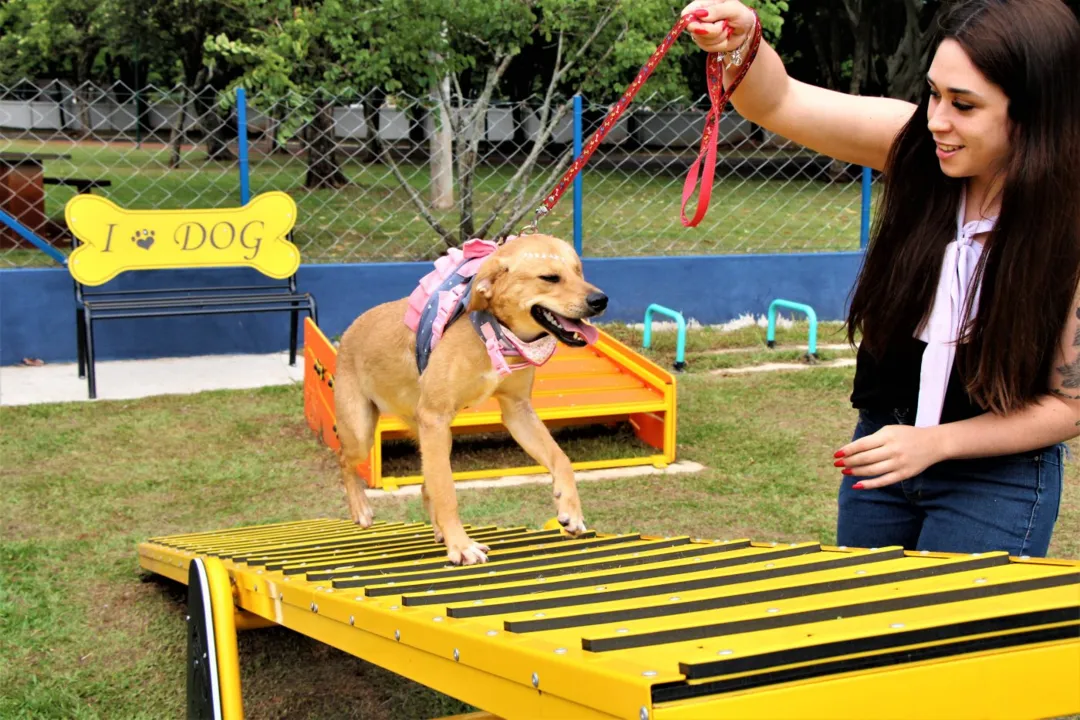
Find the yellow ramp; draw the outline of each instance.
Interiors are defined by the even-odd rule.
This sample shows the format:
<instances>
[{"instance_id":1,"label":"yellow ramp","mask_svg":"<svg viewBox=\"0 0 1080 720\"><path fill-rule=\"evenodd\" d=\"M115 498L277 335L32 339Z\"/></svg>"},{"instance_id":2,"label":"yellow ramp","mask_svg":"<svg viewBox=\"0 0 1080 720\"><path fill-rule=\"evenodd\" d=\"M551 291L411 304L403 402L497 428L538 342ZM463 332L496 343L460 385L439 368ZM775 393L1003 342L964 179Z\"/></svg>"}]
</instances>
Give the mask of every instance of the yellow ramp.
<instances>
[{"instance_id":1,"label":"yellow ramp","mask_svg":"<svg viewBox=\"0 0 1080 720\"><path fill-rule=\"evenodd\" d=\"M365 530L345 520L321 519L154 538L138 546L139 562L145 569L185 583L194 557L217 557L232 579L236 606L504 718L610 718L670 720L697 718L1046 718L1080 713L1080 562L1010 558L1002 553L955 555L906 552L898 548L836 548L808 542L786 544L590 532L574 540L555 530L470 526L470 536L491 546L490 562L482 566L446 567L444 550L426 524L381 522Z\"/></svg>"}]
</instances>

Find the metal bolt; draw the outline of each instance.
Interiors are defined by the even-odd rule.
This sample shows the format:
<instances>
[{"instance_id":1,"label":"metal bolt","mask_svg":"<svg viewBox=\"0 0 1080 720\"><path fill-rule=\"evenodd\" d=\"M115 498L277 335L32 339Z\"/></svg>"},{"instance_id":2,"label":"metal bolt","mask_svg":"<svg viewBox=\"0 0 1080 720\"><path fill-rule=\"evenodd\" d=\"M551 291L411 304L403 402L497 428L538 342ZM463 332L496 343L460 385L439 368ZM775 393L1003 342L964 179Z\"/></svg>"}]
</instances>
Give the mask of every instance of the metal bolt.
<instances>
[{"instance_id":1,"label":"metal bolt","mask_svg":"<svg viewBox=\"0 0 1080 720\"><path fill-rule=\"evenodd\" d=\"M498 635L498 631L494 630L490 630L486 632L486 636L493 637Z\"/></svg>"},{"instance_id":2,"label":"metal bolt","mask_svg":"<svg viewBox=\"0 0 1080 720\"><path fill-rule=\"evenodd\" d=\"M533 687L538 688L540 680L538 674L534 672L531 678Z\"/></svg>"},{"instance_id":3,"label":"metal bolt","mask_svg":"<svg viewBox=\"0 0 1080 720\"><path fill-rule=\"evenodd\" d=\"M401 635L400 630L396 629L394 633L394 636L396 641L400 641L400 639Z\"/></svg>"},{"instance_id":4,"label":"metal bolt","mask_svg":"<svg viewBox=\"0 0 1080 720\"><path fill-rule=\"evenodd\" d=\"M768 610L767 608L767 613L772 614L779 612L779 608L769 608Z\"/></svg>"},{"instance_id":5,"label":"metal bolt","mask_svg":"<svg viewBox=\"0 0 1080 720\"><path fill-rule=\"evenodd\" d=\"M459 650L455 647L453 654L454 660L456 661L460 661L460 654Z\"/></svg>"},{"instance_id":6,"label":"metal bolt","mask_svg":"<svg viewBox=\"0 0 1080 720\"><path fill-rule=\"evenodd\" d=\"M544 618L545 616L545 614L541 612L537 612L534 616L536 618Z\"/></svg>"},{"instance_id":7,"label":"metal bolt","mask_svg":"<svg viewBox=\"0 0 1080 720\"><path fill-rule=\"evenodd\" d=\"M398 605L394 605L389 607L390 610L394 611L399 609L399 607Z\"/></svg>"},{"instance_id":8,"label":"metal bolt","mask_svg":"<svg viewBox=\"0 0 1080 720\"><path fill-rule=\"evenodd\" d=\"M483 605L483 601L481 600L476 600L475 602L474 600L474 605L477 606Z\"/></svg>"},{"instance_id":9,"label":"metal bolt","mask_svg":"<svg viewBox=\"0 0 1080 720\"><path fill-rule=\"evenodd\" d=\"M930 551L926 550L922 550L921 552L920 550L920 555L928 555Z\"/></svg>"},{"instance_id":10,"label":"metal bolt","mask_svg":"<svg viewBox=\"0 0 1080 720\"><path fill-rule=\"evenodd\" d=\"M350 627L355 625L355 620L354 616L350 615L349 620Z\"/></svg>"},{"instance_id":11,"label":"metal bolt","mask_svg":"<svg viewBox=\"0 0 1080 720\"><path fill-rule=\"evenodd\" d=\"M641 673L645 677L653 677L657 675L657 671L653 670L647 670Z\"/></svg>"},{"instance_id":12,"label":"metal bolt","mask_svg":"<svg viewBox=\"0 0 1080 720\"><path fill-rule=\"evenodd\" d=\"M620 628L615 631L619 634L624 634L628 633L628 629L624 628Z\"/></svg>"},{"instance_id":13,"label":"metal bolt","mask_svg":"<svg viewBox=\"0 0 1080 720\"><path fill-rule=\"evenodd\" d=\"M555 654L562 655L567 653L567 649L565 648L558 648L554 650Z\"/></svg>"},{"instance_id":14,"label":"metal bolt","mask_svg":"<svg viewBox=\"0 0 1080 720\"><path fill-rule=\"evenodd\" d=\"M726 649L719 651L717 654L720 656L727 656L733 654L733 651L730 649Z\"/></svg>"},{"instance_id":15,"label":"metal bolt","mask_svg":"<svg viewBox=\"0 0 1080 720\"><path fill-rule=\"evenodd\" d=\"M674 602L680 601L682 599L678 596L673 596L669 598L669 601Z\"/></svg>"},{"instance_id":16,"label":"metal bolt","mask_svg":"<svg viewBox=\"0 0 1080 720\"><path fill-rule=\"evenodd\" d=\"M649 712L646 707L642 706L640 709L639 716L640 720L649 720Z\"/></svg>"},{"instance_id":17,"label":"metal bolt","mask_svg":"<svg viewBox=\"0 0 1080 720\"><path fill-rule=\"evenodd\" d=\"M279 592L278 600L283 600L283 592Z\"/></svg>"},{"instance_id":18,"label":"metal bolt","mask_svg":"<svg viewBox=\"0 0 1080 720\"><path fill-rule=\"evenodd\" d=\"M440 616L438 616L433 618L433 622L440 622L444 619Z\"/></svg>"},{"instance_id":19,"label":"metal bolt","mask_svg":"<svg viewBox=\"0 0 1080 720\"><path fill-rule=\"evenodd\" d=\"M356 602L357 601L363 601L363 596L358 596L354 598Z\"/></svg>"},{"instance_id":20,"label":"metal bolt","mask_svg":"<svg viewBox=\"0 0 1080 720\"><path fill-rule=\"evenodd\" d=\"M987 581L986 578L978 578L974 580L975 584L983 584Z\"/></svg>"}]
</instances>

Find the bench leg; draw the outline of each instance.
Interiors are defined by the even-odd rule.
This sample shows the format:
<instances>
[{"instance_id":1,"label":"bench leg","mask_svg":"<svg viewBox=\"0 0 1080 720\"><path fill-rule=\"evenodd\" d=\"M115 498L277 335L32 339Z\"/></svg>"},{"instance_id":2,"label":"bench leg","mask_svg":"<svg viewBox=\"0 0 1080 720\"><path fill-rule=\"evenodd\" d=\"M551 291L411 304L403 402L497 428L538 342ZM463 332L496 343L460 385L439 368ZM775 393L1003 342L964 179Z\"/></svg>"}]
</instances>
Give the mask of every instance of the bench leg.
<instances>
[{"instance_id":1,"label":"bench leg","mask_svg":"<svg viewBox=\"0 0 1080 720\"><path fill-rule=\"evenodd\" d=\"M96 399L96 378L94 360L94 346L91 314L83 312L84 321L83 325L86 338L85 353L86 374L88 381L88 391L90 399Z\"/></svg>"},{"instance_id":2,"label":"bench leg","mask_svg":"<svg viewBox=\"0 0 1080 720\"><path fill-rule=\"evenodd\" d=\"M86 377L86 336L84 322L85 311L79 307L76 311L77 352L78 358L78 376L80 379Z\"/></svg>"},{"instance_id":3,"label":"bench leg","mask_svg":"<svg viewBox=\"0 0 1080 720\"><path fill-rule=\"evenodd\" d=\"M295 366L296 362L298 331L298 316L300 311L297 307L290 312L290 353L289 366Z\"/></svg>"}]
</instances>

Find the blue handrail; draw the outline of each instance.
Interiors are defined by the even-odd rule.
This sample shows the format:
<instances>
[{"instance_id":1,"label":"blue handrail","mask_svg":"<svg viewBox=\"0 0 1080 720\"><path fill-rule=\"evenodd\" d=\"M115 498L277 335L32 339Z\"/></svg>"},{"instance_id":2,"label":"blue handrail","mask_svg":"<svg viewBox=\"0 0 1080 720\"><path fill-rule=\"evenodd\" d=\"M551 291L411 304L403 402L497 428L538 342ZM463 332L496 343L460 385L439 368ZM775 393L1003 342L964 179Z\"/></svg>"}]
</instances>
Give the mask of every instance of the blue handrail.
<instances>
[{"instance_id":1,"label":"blue handrail","mask_svg":"<svg viewBox=\"0 0 1080 720\"><path fill-rule=\"evenodd\" d=\"M645 312L644 324L643 347L647 349L651 346L652 317L655 312L670 317L676 321L678 328L676 359L673 367L677 371L682 371L685 367L686 322L682 314L678 312L657 304L650 304Z\"/></svg>"}]
</instances>

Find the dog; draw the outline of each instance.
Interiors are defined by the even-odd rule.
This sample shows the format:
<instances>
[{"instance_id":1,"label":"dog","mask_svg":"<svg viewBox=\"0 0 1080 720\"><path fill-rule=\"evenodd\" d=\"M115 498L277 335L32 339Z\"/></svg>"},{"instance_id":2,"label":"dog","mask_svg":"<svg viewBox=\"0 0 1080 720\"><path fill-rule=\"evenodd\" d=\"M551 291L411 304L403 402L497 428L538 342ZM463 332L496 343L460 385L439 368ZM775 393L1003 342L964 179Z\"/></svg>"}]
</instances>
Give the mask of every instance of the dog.
<instances>
[{"instance_id":1,"label":"dog","mask_svg":"<svg viewBox=\"0 0 1080 720\"><path fill-rule=\"evenodd\" d=\"M396 415L403 420L419 443L423 474L422 499L438 542L445 544L449 561L455 565L487 562L488 547L469 538L460 520L450 461L451 424L458 412L496 397L505 426L522 449L552 474L557 520L573 536L587 530L570 461L530 405L536 366L550 356L558 343L578 347L595 342L598 332L584 320L600 315L607 308L608 296L584 279L581 260L570 244L549 234L528 234L510 238L503 245L475 239L440 259L411 296L376 306L357 317L340 338L334 394L341 476L352 521L366 528L373 522L373 512L356 472L356 465L368 458L380 414Z\"/></svg>"}]
</instances>

